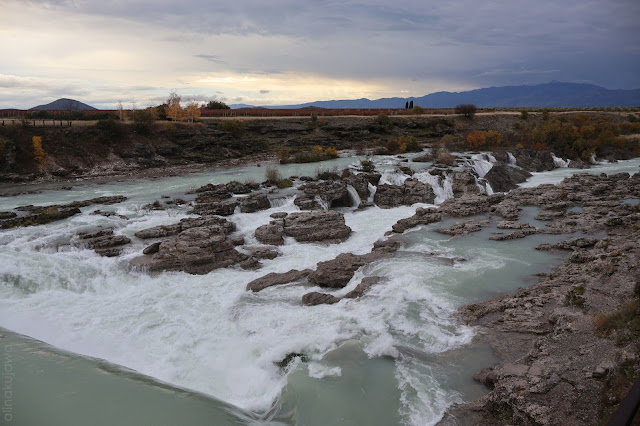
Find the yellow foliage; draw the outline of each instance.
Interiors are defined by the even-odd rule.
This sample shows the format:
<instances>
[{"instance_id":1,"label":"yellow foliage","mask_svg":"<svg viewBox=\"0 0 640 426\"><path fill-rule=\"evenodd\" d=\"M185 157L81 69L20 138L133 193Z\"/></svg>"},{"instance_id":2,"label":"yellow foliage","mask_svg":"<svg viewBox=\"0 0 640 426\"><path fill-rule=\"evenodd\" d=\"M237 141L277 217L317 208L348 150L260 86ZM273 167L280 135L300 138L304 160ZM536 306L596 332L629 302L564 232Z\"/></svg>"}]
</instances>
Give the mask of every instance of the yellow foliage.
<instances>
[{"instance_id":1,"label":"yellow foliage","mask_svg":"<svg viewBox=\"0 0 640 426\"><path fill-rule=\"evenodd\" d=\"M326 147L325 154L328 156L332 158L336 158L338 157L338 153L337 149L332 147L328 147L327 149Z\"/></svg>"},{"instance_id":2,"label":"yellow foliage","mask_svg":"<svg viewBox=\"0 0 640 426\"><path fill-rule=\"evenodd\" d=\"M187 107L185 111L186 119L191 122L198 121L200 120L201 112L196 101L190 101L187 105Z\"/></svg>"},{"instance_id":3,"label":"yellow foliage","mask_svg":"<svg viewBox=\"0 0 640 426\"><path fill-rule=\"evenodd\" d=\"M45 156L45 153L42 147L42 137L38 136L33 136L32 141L34 158L37 163L41 166L43 165Z\"/></svg>"},{"instance_id":4,"label":"yellow foliage","mask_svg":"<svg viewBox=\"0 0 640 426\"><path fill-rule=\"evenodd\" d=\"M486 141L487 145L494 146L500 146L502 142L503 138L502 134L500 132L494 131L488 131L486 132L485 133Z\"/></svg>"},{"instance_id":5,"label":"yellow foliage","mask_svg":"<svg viewBox=\"0 0 640 426\"><path fill-rule=\"evenodd\" d=\"M316 155L322 155L324 151L322 147L317 145L316 145L312 147L312 153Z\"/></svg>"},{"instance_id":6,"label":"yellow foliage","mask_svg":"<svg viewBox=\"0 0 640 426\"><path fill-rule=\"evenodd\" d=\"M167 117L174 121L178 121L182 119L183 115L183 111L180 105L181 98L176 92L172 92L169 97L167 101Z\"/></svg>"}]
</instances>

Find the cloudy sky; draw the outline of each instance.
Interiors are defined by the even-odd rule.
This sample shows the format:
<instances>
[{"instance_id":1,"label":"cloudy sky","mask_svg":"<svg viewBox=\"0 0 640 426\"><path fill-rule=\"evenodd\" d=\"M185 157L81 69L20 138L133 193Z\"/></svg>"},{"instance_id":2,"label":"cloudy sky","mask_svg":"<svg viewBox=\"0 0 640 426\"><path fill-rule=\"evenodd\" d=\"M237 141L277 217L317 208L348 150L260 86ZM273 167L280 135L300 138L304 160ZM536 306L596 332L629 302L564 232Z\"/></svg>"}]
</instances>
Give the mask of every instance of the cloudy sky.
<instances>
[{"instance_id":1,"label":"cloudy sky","mask_svg":"<svg viewBox=\"0 0 640 426\"><path fill-rule=\"evenodd\" d=\"M438 91L458 91L495 85L534 84L553 80L592 83L613 89L640 88L640 0L584 0L572 2L553 0L361 0L0 0L0 107L28 108L66 96L102 108L114 108L118 101L142 107L161 103L174 90L185 100L219 99L231 104L271 105L300 103L317 100L419 96Z\"/></svg>"}]
</instances>

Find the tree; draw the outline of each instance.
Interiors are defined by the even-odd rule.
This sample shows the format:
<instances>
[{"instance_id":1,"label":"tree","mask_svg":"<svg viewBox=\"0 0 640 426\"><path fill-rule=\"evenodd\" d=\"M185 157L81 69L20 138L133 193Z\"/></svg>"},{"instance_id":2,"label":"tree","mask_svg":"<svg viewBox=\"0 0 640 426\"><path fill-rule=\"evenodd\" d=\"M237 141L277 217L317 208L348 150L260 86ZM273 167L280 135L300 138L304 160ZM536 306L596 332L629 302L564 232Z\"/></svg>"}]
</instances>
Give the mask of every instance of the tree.
<instances>
[{"instance_id":1,"label":"tree","mask_svg":"<svg viewBox=\"0 0 640 426\"><path fill-rule=\"evenodd\" d=\"M230 109L230 107L226 104L224 102L215 100L210 100L206 106L209 109Z\"/></svg>"},{"instance_id":2,"label":"tree","mask_svg":"<svg viewBox=\"0 0 640 426\"><path fill-rule=\"evenodd\" d=\"M185 114L189 122L199 121L201 114L201 112L196 101L192 99L187 105L185 112Z\"/></svg>"},{"instance_id":3,"label":"tree","mask_svg":"<svg viewBox=\"0 0 640 426\"><path fill-rule=\"evenodd\" d=\"M183 111L180 105L181 98L176 92L171 92L169 97L166 102L167 106L167 117L173 121L177 121L181 120Z\"/></svg>"},{"instance_id":4,"label":"tree","mask_svg":"<svg viewBox=\"0 0 640 426\"><path fill-rule=\"evenodd\" d=\"M409 103L407 100L405 104L405 109L408 109L409 107Z\"/></svg>"},{"instance_id":5,"label":"tree","mask_svg":"<svg viewBox=\"0 0 640 426\"><path fill-rule=\"evenodd\" d=\"M118 103L117 108L119 120L122 121L126 120L126 111L125 111L121 100L119 100Z\"/></svg>"},{"instance_id":6,"label":"tree","mask_svg":"<svg viewBox=\"0 0 640 426\"><path fill-rule=\"evenodd\" d=\"M33 150L34 160L39 164L37 165L42 166L44 162L45 154L45 153L42 147L42 137L38 136L33 136L32 139Z\"/></svg>"},{"instance_id":7,"label":"tree","mask_svg":"<svg viewBox=\"0 0 640 426\"><path fill-rule=\"evenodd\" d=\"M414 105L414 103L412 99L409 104L409 108L412 109L413 109Z\"/></svg>"},{"instance_id":8,"label":"tree","mask_svg":"<svg viewBox=\"0 0 640 426\"><path fill-rule=\"evenodd\" d=\"M466 117L471 119L473 118L475 114L477 109L475 105L473 104L460 104L455 107L455 112L456 114L460 114Z\"/></svg>"}]
</instances>

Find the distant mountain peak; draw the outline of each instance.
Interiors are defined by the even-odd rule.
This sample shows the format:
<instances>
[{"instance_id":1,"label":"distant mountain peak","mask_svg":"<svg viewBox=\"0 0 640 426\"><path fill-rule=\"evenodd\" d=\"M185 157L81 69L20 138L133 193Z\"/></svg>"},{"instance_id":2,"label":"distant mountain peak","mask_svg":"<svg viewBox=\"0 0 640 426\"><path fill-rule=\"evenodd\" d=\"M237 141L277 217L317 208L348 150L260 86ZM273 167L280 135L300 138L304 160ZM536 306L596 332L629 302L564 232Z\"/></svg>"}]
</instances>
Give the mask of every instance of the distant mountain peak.
<instances>
[{"instance_id":1,"label":"distant mountain peak","mask_svg":"<svg viewBox=\"0 0 640 426\"><path fill-rule=\"evenodd\" d=\"M61 98L48 104L39 105L30 109L31 110L62 110L69 111L92 110L96 110L96 108L76 100L67 98Z\"/></svg>"},{"instance_id":2,"label":"distant mountain peak","mask_svg":"<svg viewBox=\"0 0 640 426\"><path fill-rule=\"evenodd\" d=\"M272 106L268 108L291 108L320 107L330 109L369 109L404 108L408 100L413 100L414 104L425 108L451 108L461 104L473 104L478 107L489 108L555 107L617 107L640 106L640 89L628 90L611 90L589 83L572 83L553 80L548 83L532 85L506 86L484 88L461 92L450 92L442 91L433 93L420 97L398 97L369 100L365 98L349 100L318 101L295 105Z\"/></svg>"}]
</instances>

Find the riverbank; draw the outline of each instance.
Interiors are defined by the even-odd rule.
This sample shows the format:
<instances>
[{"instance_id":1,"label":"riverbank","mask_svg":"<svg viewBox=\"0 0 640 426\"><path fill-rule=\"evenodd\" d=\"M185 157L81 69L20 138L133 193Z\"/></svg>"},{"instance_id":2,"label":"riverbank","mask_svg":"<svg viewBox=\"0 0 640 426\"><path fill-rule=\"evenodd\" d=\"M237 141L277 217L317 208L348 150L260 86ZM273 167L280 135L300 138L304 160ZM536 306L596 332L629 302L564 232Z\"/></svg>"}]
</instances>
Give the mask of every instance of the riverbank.
<instances>
[{"instance_id":1,"label":"riverbank","mask_svg":"<svg viewBox=\"0 0 640 426\"><path fill-rule=\"evenodd\" d=\"M282 176L296 176L290 188L278 189L264 180L264 167L246 166L161 179L78 186L69 191L46 191L3 199L9 228L17 219L30 221L4 230L0 247L0 308L3 326L73 352L105 359L178 386L212 395L237 406L294 424L337 424L341 418L360 424L435 424L450 405L482 394L470 379L477 370L495 363L484 344L470 345L475 329L455 319L456 309L461 305L514 291L536 273L549 272L560 256L533 247L561 242L560 232L571 232L578 203L598 212L588 217L597 233L609 209L625 220L629 213L616 207L624 192L614 191L611 199L593 201L577 185L557 194L553 186L491 194L491 185L515 185L513 178L526 179L523 166L535 174L530 184L576 173L548 152L516 150L508 152L458 154L453 165L414 162L405 155L371 157L375 172L361 170L361 157L339 158L322 164L332 170L348 169L349 173L319 175L316 164L276 165ZM598 173L637 172L638 160L593 165L583 184L605 197ZM70 210L71 216L38 225L28 215Z\"/></svg>"},{"instance_id":2,"label":"riverbank","mask_svg":"<svg viewBox=\"0 0 640 426\"><path fill-rule=\"evenodd\" d=\"M588 155L582 160L589 161L591 149L597 157L609 160L627 158L639 149L633 137L626 142L614 136L620 134L632 137L638 119L634 114L624 116L618 113L564 113L553 113L545 119L541 114L532 114L525 119L518 115L501 113L479 114L473 119L456 116L437 117L433 116L324 117L315 119L304 118L268 119L215 119L193 124L164 122L149 123L145 125L104 120L90 126L67 128L46 128L11 126L0 127L0 187L56 182L70 184L89 180L130 179L175 175L210 169L275 160L280 156L311 152L314 146L361 153L380 152L398 153L409 141L423 148L446 148L451 151L468 149L465 140L473 132L492 132L494 146L475 146L471 149L496 149L513 150L521 148L543 150L554 150L557 156L581 155L584 144ZM542 128L550 138L557 134L556 124L573 121L586 130L584 136L580 132L562 137L579 138L579 150L571 140L554 148L541 145L536 138L536 128ZM40 137L42 153L34 156L33 137Z\"/></svg>"},{"instance_id":3,"label":"riverbank","mask_svg":"<svg viewBox=\"0 0 640 426\"><path fill-rule=\"evenodd\" d=\"M475 401L458 406L451 410L441 424L475 424L572 425L603 424L627 393L640 371L639 293L640 285L640 174L631 175L621 173L613 176L575 175L556 186L544 185L534 188L523 188L511 191L507 195L513 206L534 205L546 210L537 217L548 222L542 233L565 234L569 237L565 242L539 245L538 250L558 250L571 253L566 262L532 286L524 288L513 294L464 306L459 310L461 321L479 327L474 342L489 344L501 360L495 367L478 372L474 378L488 387L489 393Z\"/></svg>"}]
</instances>

